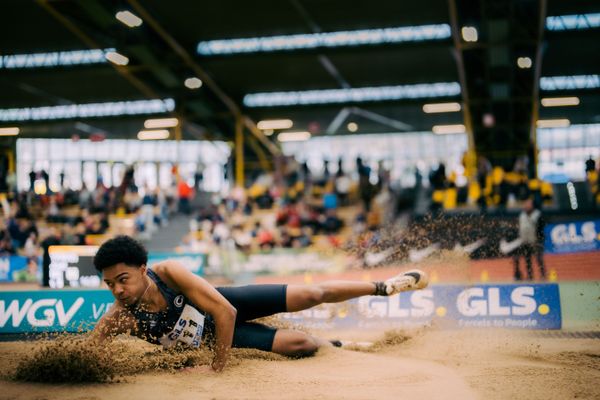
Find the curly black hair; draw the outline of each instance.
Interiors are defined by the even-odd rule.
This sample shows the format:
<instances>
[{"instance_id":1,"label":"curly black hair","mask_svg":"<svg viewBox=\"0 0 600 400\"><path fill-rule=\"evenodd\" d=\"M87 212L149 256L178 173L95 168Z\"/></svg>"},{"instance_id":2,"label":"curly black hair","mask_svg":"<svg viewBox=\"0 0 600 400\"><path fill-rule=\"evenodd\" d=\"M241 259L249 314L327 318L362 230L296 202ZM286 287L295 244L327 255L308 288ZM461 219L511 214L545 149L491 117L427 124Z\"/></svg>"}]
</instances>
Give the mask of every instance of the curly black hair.
<instances>
[{"instance_id":1,"label":"curly black hair","mask_svg":"<svg viewBox=\"0 0 600 400\"><path fill-rule=\"evenodd\" d=\"M147 251L141 243L130 237L125 235L121 235L113 238L102 244L96 254L93 261L95 268L99 271L117 264L122 263L132 266L141 266L146 264L148 260L148 256Z\"/></svg>"}]
</instances>

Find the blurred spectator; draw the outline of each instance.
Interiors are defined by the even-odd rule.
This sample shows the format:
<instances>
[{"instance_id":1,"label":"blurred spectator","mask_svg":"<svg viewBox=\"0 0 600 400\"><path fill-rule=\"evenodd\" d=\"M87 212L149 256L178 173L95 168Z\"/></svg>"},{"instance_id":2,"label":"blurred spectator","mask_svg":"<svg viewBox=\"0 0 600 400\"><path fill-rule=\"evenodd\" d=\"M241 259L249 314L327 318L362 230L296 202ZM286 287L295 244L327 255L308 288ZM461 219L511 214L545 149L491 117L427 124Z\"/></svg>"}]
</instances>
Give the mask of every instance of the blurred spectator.
<instances>
[{"instance_id":1,"label":"blurred spectator","mask_svg":"<svg viewBox=\"0 0 600 400\"><path fill-rule=\"evenodd\" d=\"M150 191L149 187L146 187L144 195L142 199L141 211L142 217L144 224L146 230L151 233L155 231L156 229L154 222L154 210L157 205L157 199L155 195Z\"/></svg>"},{"instance_id":2,"label":"blurred spectator","mask_svg":"<svg viewBox=\"0 0 600 400\"><path fill-rule=\"evenodd\" d=\"M43 181L44 181L47 193L48 192L50 192L49 179L49 175L45 169L42 169L41 173L40 171L40 176Z\"/></svg>"},{"instance_id":3,"label":"blurred spectator","mask_svg":"<svg viewBox=\"0 0 600 400\"><path fill-rule=\"evenodd\" d=\"M374 196L374 190L373 186L370 182L370 178L371 168L364 164L361 157L357 157L356 162L357 166L357 170L359 177L359 190L361 199L364 207L366 211L369 211L371 207L371 201Z\"/></svg>"},{"instance_id":4,"label":"blurred spectator","mask_svg":"<svg viewBox=\"0 0 600 400\"><path fill-rule=\"evenodd\" d=\"M34 190L35 182L37 174L33 170L27 175L29 176L30 186L30 191L33 192Z\"/></svg>"},{"instance_id":5,"label":"blurred spectator","mask_svg":"<svg viewBox=\"0 0 600 400\"><path fill-rule=\"evenodd\" d=\"M334 184L336 193L340 201L340 205L347 205L349 201L349 195L352 183L350 179L344 172L341 165L341 158L338 167L338 171L337 171Z\"/></svg>"},{"instance_id":6,"label":"blurred spectator","mask_svg":"<svg viewBox=\"0 0 600 400\"><path fill-rule=\"evenodd\" d=\"M79 204L80 208L85 209L89 208L91 206L92 200L92 193L90 193L84 185L79 193Z\"/></svg>"},{"instance_id":7,"label":"blurred spectator","mask_svg":"<svg viewBox=\"0 0 600 400\"><path fill-rule=\"evenodd\" d=\"M51 262L49 252L49 247L61 244L61 235L60 231L55 228L51 228L48 236L42 241L41 246L43 250L42 269L42 286L49 287L49 267Z\"/></svg>"},{"instance_id":8,"label":"blurred spectator","mask_svg":"<svg viewBox=\"0 0 600 400\"><path fill-rule=\"evenodd\" d=\"M23 251L23 255L28 258L34 258L38 256L38 254L37 233L32 231L31 231L24 245Z\"/></svg>"},{"instance_id":9,"label":"blurred spectator","mask_svg":"<svg viewBox=\"0 0 600 400\"><path fill-rule=\"evenodd\" d=\"M38 232L34 222L26 218L22 218L18 213L18 218L10 218L9 223L8 230L13 243L13 247L18 248L23 248L27 239L33 231L36 235Z\"/></svg>"},{"instance_id":10,"label":"blurred spectator","mask_svg":"<svg viewBox=\"0 0 600 400\"><path fill-rule=\"evenodd\" d=\"M437 169L431 171L429 178L430 183L434 190L440 190L445 188L447 183L446 170L444 163L440 163Z\"/></svg>"},{"instance_id":11,"label":"blurred spectator","mask_svg":"<svg viewBox=\"0 0 600 400\"><path fill-rule=\"evenodd\" d=\"M585 171L586 173L591 172L596 170L596 163L592 156L590 155L588 159L585 162Z\"/></svg>"},{"instance_id":12,"label":"blurred spectator","mask_svg":"<svg viewBox=\"0 0 600 400\"><path fill-rule=\"evenodd\" d=\"M328 181L330 176L329 165L329 160L325 159L323 162L323 181L326 182Z\"/></svg>"},{"instance_id":13,"label":"blurred spectator","mask_svg":"<svg viewBox=\"0 0 600 400\"><path fill-rule=\"evenodd\" d=\"M514 264L514 274L515 280L522 280L522 275L519 266L519 260L522 255L525 258L528 280L533 280L532 262L531 257L535 254L540 270L541 279L545 279L545 270L543 256L544 236L543 238L544 223L541 211L534 207L534 203L532 199L528 199L524 204L523 210L519 216L519 238L522 242L521 246L516 250L513 258Z\"/></svg>"},{"instance_id":14,"label":"blurred spectator","mask_svg":"<svg viewBox=\"0 0 600 400\"><path fill-rule=\"evenodd\" d=\"M308 166L307 161L304 161L301 165L302 178L304 183L305 187L309 186L311 182L311 174L310 169Z\"/></svg>"},{"instance_id":15,"label":"blurred spectator","mask_svg":"<svg viewBox=\"0 0 600 400\"><path fill-rule=\"evenodd\" d=\"M197 168L194 174L194 190L200 190L204 179L203 170L204 170L204 166L200 161L197 166Z\"/></svg>"},{"instance_id":16,"label":"blurred spectator","mask_svg":"<svg viewBox=\"0 0 600 400\"><path fill-rule=\"evenodd\" d=\"M13 246L13 242L9 232L6 225L4 218L0 218L0 255L4 255L3 256L15 254L15 249Z\"/></svg>"},{"instance_id":17,"label":"blurred spectator","mask_svg":"<svg viewBox=\"0 0 600 400\"><path fill-rule=\"evenodd\" d=\"M340 230L343 225L342 221L337 215L335 209L327 210L325 215L322 219L322 228L325 233L330 234L336 233Z\"/></svg>"},{"instance_id":18,"label":"blurred spectator","mask_svg":"<svg viewBox=\"0 0 600 400\"><path fill-rule=\"evenodd\" d=\"M258 242L258 244L261 250L267 250L271 249L275 246L275 242L274 237L272 232L266 229L261 227L258 232L257 236Z\"/></svg>"}]
</instances>

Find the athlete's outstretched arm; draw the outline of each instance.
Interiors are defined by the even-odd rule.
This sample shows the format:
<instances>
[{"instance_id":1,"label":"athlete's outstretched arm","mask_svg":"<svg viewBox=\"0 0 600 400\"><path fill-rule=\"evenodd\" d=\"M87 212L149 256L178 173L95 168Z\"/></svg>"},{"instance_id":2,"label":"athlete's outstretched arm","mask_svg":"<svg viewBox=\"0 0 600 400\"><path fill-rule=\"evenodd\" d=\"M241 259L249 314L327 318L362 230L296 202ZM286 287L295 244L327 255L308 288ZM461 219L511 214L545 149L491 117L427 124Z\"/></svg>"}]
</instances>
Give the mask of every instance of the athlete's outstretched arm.
<instances>
[{"instance_id":1,"label":"athlete's outstretched arm","mask_svg":"<svg viewBox=\"0 0 600 400\"><path fill-rule=\"evenodd\" d=\"M228 358L232 343L237 310L211 285L204 279L190 272L182 265L175 261L165 261L154 266L153 270L169 286L182 293L191 301L214 318L216 329L216 342L215 357L212 364L212 368L216 371L221 371L224 367Z\"/></svg>"},{"instance_id":2,"label":"athlete's outstretched arm","mask_svg":"<svg viewBox=\"0 0 600 400\"><path fill-rule=\"evenodd\" d=\"M132 315L130 313L117 303L114 303L107 313L103 315L94 328L91 334L91 339L99 343L105 342L106 340L123 333L132 334L136 334L137 327L136 322Z\"/></svg>"}]
</instances>

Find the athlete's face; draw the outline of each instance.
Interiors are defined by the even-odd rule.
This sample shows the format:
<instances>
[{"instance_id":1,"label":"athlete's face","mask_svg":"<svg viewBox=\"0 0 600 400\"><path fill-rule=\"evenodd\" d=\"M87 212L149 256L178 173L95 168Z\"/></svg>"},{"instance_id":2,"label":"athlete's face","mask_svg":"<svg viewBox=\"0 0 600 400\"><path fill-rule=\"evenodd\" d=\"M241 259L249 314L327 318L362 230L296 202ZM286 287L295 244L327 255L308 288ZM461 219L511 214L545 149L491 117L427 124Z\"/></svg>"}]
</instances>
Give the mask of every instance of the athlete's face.
<instances>
[{"instance_id":1,"label":"athlete's face","mask_svg":"<svg viewBox=\"0 0 600 400\"><path fill-rule=\"evenodd\" d=\"M107 284L113 295L120 303L126 306L136 304L139 300L146 289L148 284L146 277L146 268L144 265L140 267L132 266L122 263L103 269L103 281Z\"/></svg>"}]
</instances>

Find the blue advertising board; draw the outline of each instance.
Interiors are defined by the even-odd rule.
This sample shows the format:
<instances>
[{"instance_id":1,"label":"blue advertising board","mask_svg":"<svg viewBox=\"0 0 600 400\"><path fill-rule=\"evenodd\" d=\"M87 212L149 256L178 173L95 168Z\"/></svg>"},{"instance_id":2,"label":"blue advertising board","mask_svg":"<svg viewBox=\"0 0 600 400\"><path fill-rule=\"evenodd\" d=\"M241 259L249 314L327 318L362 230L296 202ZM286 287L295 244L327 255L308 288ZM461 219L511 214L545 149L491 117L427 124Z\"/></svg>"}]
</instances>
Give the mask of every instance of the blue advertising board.
<instances>
[{"instance_id":1,"label":"blue advertising board","mask_svg":"<svg viewBox=\"0 0 600 400\"><path fill-rule=\"evenodd\" d=\"M587 221L581 221L557 224L548 224L545 228L545 252L550 253L565 253L589 251L600 251L600 220L589 220Z\"/></svg>"},{"instance_id":2,"label":"blue advertising board","mask_svg":"<svg viewBox=\"0 0 600 400\"><path fill-rule=\"evenodd\" d=\"M179 262L196 275L203 276L205 267L207 262L207 255L202 253L184 253L166 252L162 253L154 252L148 254L148 265L151 266L157 263L168 259L177 261Z\"/></svg>"},{"instance_id":3,"label":"blue advertising board","mask_svg":"<svg viewBox=\"0 0 600 400\"><path fill-rule=\"evenodd\" d=\"M77 253L78 249L92 248L92 246L55 246L53 248L64 248L69 250L62 250L58 255L52 254L54 261L50 267L51 287L60 288L65 286L86 287L100 287L99 277L93 266L92 261L96 248L93 253L82 255ZM13 282L35 282L39 280L37 276L41 267L41 256L31 260L22 256L6 256L0 258L0 283ZM199 253L171 253L149 253L147 262L151 266L168 258L179 262L196 275L203 276L205 267L207 263L207 255ZM77 267L76 281L68 281L66 271L69 267ZM84 282L75 282L84 275L88 275L88 284ZM69 264L59 257L65 255L71 258ZM85 261L87 269L82 265ZM74 257L71 253L76 254Z\"/></svg>"},{"instance_id":4,"label":"blue advertising board","mask_svg":"<svg viewBox=\"0 0 600 400\"><path fill-rule=\"evenodd\" d=\"M37 258L32 261L34 263L32 272L28 271L28 265L29 259L22 256L7 256L5 257L0 257L0 283L23 281L33 281L37 280L37 270L39 262Z\"/></svg>"},{"instance_id":5,"label":"blue advertising board","mask_svg":"<svg viewBox=\"0 0 600 400\"><path fill-rule=\"evenodd\" d=\"M324 329L353 327L358 328L383 327L408 328L429 325L433 323L440 328L510 328L533 329L560 329L562 324L559 289L557 284L537 284L521 285L507 284L500 285L452 286L454 285L432 286L424 290L402 293L398 296L384 297L369 296L356 299L340 305L326 305L296 313L284 314L284 318L288 321L314 328Z\"/></svg>"},{"instance_id":6,"label":"blue advertising board","mask_svg":"<svg viewBox=\"0 0 600 400\"><path fill-rule=\"evenodd\" d=\"M428 325L435 321L436 325L442 328L506 328L529 329L561 329L562 324L559 288L557 284L508 284L465 286L442 285L389 297L366 296L343 303L325 305L296 313L288 313L281 315L287 321L313 328L350 328L393 327L406 328ZM0 334L48 332L77 332L90 329L111 306L115 299L108 290L91 290L60 290L0 292Z\"/></svg>"},{"instance_id":7,"label":"blue advertising board","mask_svg":"<svg viewBox=\"0 0 600 400\"><path fill-rule=\"evenodd\" d=\"M50 332L76 332L89 330L110 307L115 300L109 290L89 290L56 290L0 292L0 333L27 333Z\"/></svg>"}]
</instances>

